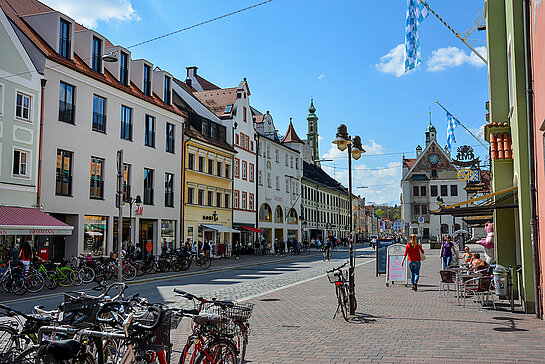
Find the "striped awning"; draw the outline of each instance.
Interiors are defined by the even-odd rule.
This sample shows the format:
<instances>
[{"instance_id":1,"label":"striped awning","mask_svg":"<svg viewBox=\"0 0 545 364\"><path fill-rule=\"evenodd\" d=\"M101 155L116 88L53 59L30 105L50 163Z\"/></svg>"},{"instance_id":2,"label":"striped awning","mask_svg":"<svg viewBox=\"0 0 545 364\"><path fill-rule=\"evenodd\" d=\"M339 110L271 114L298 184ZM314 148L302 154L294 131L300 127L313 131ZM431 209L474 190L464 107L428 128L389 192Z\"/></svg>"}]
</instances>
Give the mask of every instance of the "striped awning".
<instances>
[{"instance_id":1,"label":"striped awning","mask_svg":"<svg viewBox=\"0 0 545 364\"><path fill-rule=\"evenodd\" d=\"M58 220L46 213L34 208L30 208L9 206L0 206L0 235L72 235L73 226L68 225Z\"/></svg>"}]
</instances>

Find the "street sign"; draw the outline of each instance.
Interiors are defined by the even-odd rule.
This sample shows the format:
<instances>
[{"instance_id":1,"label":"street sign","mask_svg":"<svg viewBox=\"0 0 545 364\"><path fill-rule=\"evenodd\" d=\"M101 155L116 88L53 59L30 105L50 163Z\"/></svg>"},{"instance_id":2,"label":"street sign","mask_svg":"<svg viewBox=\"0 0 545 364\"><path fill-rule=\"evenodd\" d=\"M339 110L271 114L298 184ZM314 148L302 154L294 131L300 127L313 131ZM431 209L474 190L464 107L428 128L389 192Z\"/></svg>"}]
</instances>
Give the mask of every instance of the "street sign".
<instances>
[{"instance_id":1,"label":"street sign","mask_svg":"<svg viewBox=\"0 0 545 364\"><path fill-rule=\"evenodd\" d=\"M477 183L479 184L468 184L464 189L469 193L476 193L483 192L486 188L485 184L481 183Z\"/></svg>"},{"instance_id":2,"label":"street sign","mask_svg":"<svg viewBox=\"0 0 545 364\"><path fill-rule=\"evenodd\" d=\"M386 286L389 286L390 282L394 285L394 282L403 282L406 286L408 282L407 275L407 269L408 263L402 266L403 255L404 257L405 246L401 244L394 244L387 247L387 263L386 282Z\"/></svg>"},{"instance_id":3,"label":"street sign","mask_svg":"<svg viewBox=\"0 0 545 364\"><path fill-rule=\"evenodd\" d=\"M461 181L470 181L474 179L475 177L475 173L473 170L469 169L461 169L457 174L457 178Z\"/></svg>"},{"instance_id":4,"label":"street sign","mask_svg":"<svg viewBox=\"0 0 545 364\"><path fill-rule=\"evenodd\" d=\"M151 241L148 241L146 244L146 250L148 253L152 252L153 248L153 245Z\"/></svg>"},{"instance_id":5,"label":"street sign","mask_svg":"<svg viewBox=\"0 0 545 364\"><path fill-rule=\"evenodd\" d=\"M424 218L423 216L419 216L418 219L418 223L420 224L424 223Z\"/></svg>"}]
</instances>

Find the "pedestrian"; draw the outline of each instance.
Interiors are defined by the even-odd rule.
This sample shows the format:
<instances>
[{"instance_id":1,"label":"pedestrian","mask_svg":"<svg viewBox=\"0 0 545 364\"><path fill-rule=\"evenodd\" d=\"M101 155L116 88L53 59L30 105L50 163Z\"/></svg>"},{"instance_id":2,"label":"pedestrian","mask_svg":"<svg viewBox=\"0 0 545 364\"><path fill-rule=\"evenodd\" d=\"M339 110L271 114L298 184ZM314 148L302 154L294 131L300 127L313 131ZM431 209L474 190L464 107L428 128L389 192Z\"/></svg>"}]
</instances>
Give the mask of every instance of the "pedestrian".
<instances>
[{"instance_id":1,"label":"pedestrian","mask_svg":"<svg viewBox=\"0 0 545 364\"><path fill-rule=\"evenodd\" d=\"M30 261L32 260L34 256L30 245L28 241L26 241L21 244L21 249L19 253L19 261L23 264L24 272L27 273L29 269L30 265Z\"/></svg>"},{"instance_id":2,"label":"pedestrian","mask_svg":"<svg viewBox=\"0 0 545 364\"><path fill-rule=\"evenodd\" d=\"M240 245L238 239L236 242L235 240L234 247L234 252L236 259L240 259Z\"/></svg>"},{"instance_id":3,"label":"pedestrian","mask_svg":"<svg viewBox=\"0 0 545 364\"><path fill-rule=\"evenodd\" d=\"M422 247L417 241L416 237L413 233L410 237L411 241L407 244L405 248L405 252L402 261L402 267L404 264L404 262L408 255L409 267L411 274L411 279L412 289L417 292L417 287L418 283L421 264L421 254L424 254L424 251Z\"/></svg>"},{"instance_id":4,"label":"pedestrian","mask_svg":"<svg viewBox=\"0 0 545 364\"><path fill-rule=\"evenodd\" d=\"M211 247L209 242L206 238L202 247L204 254L206 257L210 257L210 253Z\"/></svg>"},{"instance_id":5,"label":"pedestrian","mask_svg":"<svg viewBox=\"0 0 545 364\"><path fill-rule=\"evenodd\" d=\"M451 236L449 235L445 235L445 240L442 245L441 249L440 256L442 259L443 265L443 269L446 269L451 265L452 257L453 250L458 260L460 259L458 253L455 248L454 245L451 240Z\"/></svg>"},{"instance_id":6,"label":"pedestrian","mask_svg":"<svg viewBox=\"0 0 545 364\"><path fill-rule=\"evenodd\" d=\"M20 244L19 243L15 243L10 249L8 253L8 260L14 264L16 264L18 259L19 253Z\"/></svg>"},{"instance_id":7,"label":"pedestrian","mask_svg":"<svg viewBox=\"0 0 545 364\"><path fill-rule=\"evenodd\" d=\"M466 264L471 263L471 262L473 259L473 255L470 251L470 248L467 246L465 246L464 249L464 253L462 257L464 260Z\"/></svg>"}]
</instances>

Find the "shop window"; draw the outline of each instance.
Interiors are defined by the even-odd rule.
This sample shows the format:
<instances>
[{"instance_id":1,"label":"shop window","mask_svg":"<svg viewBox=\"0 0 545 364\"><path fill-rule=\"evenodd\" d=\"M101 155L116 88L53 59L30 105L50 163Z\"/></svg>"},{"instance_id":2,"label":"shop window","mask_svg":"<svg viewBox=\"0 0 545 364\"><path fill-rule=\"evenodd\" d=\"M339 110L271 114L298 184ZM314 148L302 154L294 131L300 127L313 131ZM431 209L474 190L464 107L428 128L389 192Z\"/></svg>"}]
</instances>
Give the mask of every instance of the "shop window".
<instances>
[{"instance_id":1,"label":"shop window","mask_svg":"<svg viewBox=\"0 0 545 364\"><path fill-rule=\"evenodd\" d=\"M296 210L293 208L291 208L288 213L287 218L288 225L289 224L297 224L298 222L298 218Z\"/></svg>"},{"instance_id":2,"label":"shop window","mask_svg":"<svg viewBox=\"0 0 545 364\"><path fill-rule=\"evenodd\" d=\"M260 208L259 215L259 220L264 221L272 221L272 212L270 207L267 203L263 203Z\"/></svg>"},{"instance_id":3,"label":"shop window","mask_svg":"<svg viewBox=\"0 0 545 364\"><path fill-rule=\"evenodd\" d=\"M107 217L100 216L84 215L84 253L90 253L96 256L96 255L101 256L105 254L106 246L107 222Z\"/></svg>"},{"instance_id":4,"label":"shop window","mask_svg":"<svg viewBox=\"0 0 545 364\"><path fill-rule=\"evenodd\" d=\"M176 220L161 220L161 239L162 249L168 250L175 249L176 239Z\"/></svg>"}]
</instances>

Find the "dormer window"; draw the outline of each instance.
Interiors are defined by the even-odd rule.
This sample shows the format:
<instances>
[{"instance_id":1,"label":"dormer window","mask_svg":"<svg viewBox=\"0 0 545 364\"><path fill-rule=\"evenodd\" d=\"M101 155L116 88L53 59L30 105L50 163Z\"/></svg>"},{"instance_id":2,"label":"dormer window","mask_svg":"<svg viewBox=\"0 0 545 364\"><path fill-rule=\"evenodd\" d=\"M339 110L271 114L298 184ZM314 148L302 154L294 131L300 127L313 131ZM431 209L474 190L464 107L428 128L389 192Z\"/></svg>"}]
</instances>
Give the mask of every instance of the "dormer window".
<instances>
[{"instance_id":1,"label":"dormer window","mask_svg":"<svg viewBox=\"0 0 545 364\"><path fill-rule=\"evenodd\" d=\"M170 105L171 101L170 82L170 78L167 76L165 76L164 79L164 102L168 105Z\"/></svg>"},{"instance_id":2,"label":"dormer window","mask_svg":"<svg viewBox=\"0 0 545 364\"><path fill-rule=\"evenodd\" d=\"M60 19L59 42L59 55L65 58L69 58L70 56L70 23L65 20L61 19Z\"/></svg>"},{"instance_id":3,"label":"dormer window","mask_svg":"<svg viewBox=\"0 0 545 364\"><path fill-rule=\"evenodd\" d=\"M224 113L227 114L231 112L233 107L233 104L230 104L226 105L226 107Z\"/></svg>"},{"instance_id":4,"label":"dormer window","mask_svg":"<svg viewBox=\"0 0 545 364\"><path fill-rule=\"evenodd\" d=\"M151 96L151 67L148 65L144 64L143 87L143 93L148 96Z\"/></svg>"},{"instance_id":5,"label":"dormer window","mask_svg":"<svg viewBox=\"0 0 545 364\"><path fill-rule=\"evenodd\" d=\"M91 63L92 68L95 72L100 73L101 71L101 65L102 58L101 60L102 50L102 40L96 37L93 37L92 46L92 65Z\"/></svg>"},{"instance_id":6,"label":"dormer window","mask_svg":"<svg viewBox=\"0 0 545 364\"><path fill-rule=\"evenodd\" d=\"M128 83L128 56L125 52L120 52L120 75L119 80L121 84L127 85Z\"/></svg>"}]
</instances>

